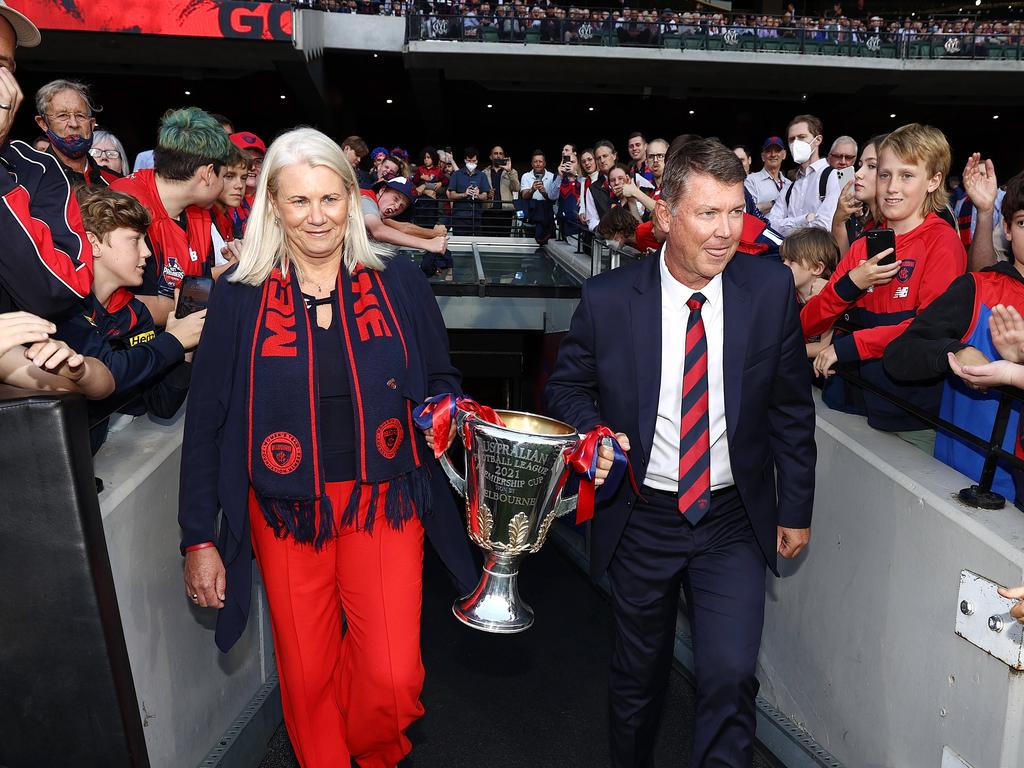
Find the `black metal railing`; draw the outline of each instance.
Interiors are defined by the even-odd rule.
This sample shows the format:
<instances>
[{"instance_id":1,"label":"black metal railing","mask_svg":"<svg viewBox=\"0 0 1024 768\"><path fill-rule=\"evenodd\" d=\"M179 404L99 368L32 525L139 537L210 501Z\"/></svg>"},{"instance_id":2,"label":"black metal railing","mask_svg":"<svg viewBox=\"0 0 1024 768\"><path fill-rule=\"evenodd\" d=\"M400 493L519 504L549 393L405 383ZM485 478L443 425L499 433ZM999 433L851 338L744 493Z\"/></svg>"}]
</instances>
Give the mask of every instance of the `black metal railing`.
<instances>
[{"instance_id":1,"label":"black metal railing","mask_svg":"<svg viewBox=\"0 0 1024 768\"><path fill-rule=\"evenodd\" d=\"M720 52L789 54L889 59L934 60L1022 60L1022 36L1019 30L1012 34L925 32L882 29L812 29L796 26L769 26L681 24L673 21L575 20L569 18L451 15L414 12L406 15L406 41L451 40L467 42L598 46L611 47L622 46Z\"/></svg>"}]
</instances>

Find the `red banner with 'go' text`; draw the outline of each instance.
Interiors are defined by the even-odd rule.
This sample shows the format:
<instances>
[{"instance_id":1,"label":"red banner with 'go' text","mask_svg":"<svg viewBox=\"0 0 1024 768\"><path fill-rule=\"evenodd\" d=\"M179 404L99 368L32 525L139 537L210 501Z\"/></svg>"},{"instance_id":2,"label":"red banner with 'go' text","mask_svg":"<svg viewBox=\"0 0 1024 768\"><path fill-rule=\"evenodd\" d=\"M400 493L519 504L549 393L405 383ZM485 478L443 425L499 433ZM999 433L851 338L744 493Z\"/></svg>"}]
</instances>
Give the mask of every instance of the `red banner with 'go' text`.
<instances>
[{"instance_id":1,"label":"red banner with 'go' text","mask_svg":"<svg viewBox=\"0 0 1024 768\"><path fill-rule=\"evenodd\" d=\"M292 36L292 9L288 2L245 2L237 0L9 0L8 5L25 14L42 30L56 30L253 39L288 41Z\"/></svg>"}]
</instances>

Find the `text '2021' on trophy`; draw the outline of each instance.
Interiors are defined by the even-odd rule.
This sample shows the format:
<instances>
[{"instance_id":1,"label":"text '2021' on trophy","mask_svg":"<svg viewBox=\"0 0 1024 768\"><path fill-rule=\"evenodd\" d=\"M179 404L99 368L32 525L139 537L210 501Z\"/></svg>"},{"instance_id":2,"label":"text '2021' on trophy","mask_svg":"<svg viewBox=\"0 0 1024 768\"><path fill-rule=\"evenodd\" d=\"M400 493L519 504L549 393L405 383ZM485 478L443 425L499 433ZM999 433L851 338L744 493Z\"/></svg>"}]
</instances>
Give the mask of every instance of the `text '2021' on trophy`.
<instances>
[{"instance_id":1,"label":"text '2021' on trophy","mask_svg":"<svg viewBox=\"0 0 1024 768\"><path fill-rule=\"evenodd\" d=\"M454 603L453 612L464 624L491 633L514 633L530 628L534 619L533 610L519 596L517 582L519 563L526 554L539 552L555 518L575 510L577 497L561 498L570 468L565 460L581 439L575 429L560 421L523 412L496 411L505 426L489 423L472 414L459 411L454 422L466 451L466 477L461 477L443 454L440 461L453 486L466 499L466 520L469 537L486 552L482 576L475 590Z\"/></svg>"}]
</instances>

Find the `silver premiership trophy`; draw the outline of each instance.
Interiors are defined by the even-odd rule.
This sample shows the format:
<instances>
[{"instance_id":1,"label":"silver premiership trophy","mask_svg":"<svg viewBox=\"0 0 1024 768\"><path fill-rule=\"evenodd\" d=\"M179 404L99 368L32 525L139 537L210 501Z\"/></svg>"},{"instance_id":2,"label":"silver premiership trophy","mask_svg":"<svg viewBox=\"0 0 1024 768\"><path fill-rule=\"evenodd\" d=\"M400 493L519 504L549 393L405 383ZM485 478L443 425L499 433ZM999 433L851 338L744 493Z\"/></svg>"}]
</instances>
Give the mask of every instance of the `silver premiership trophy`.
<instances>
[{"instance_id":1,"label":"silver premiership trophy","mask_svg":"<svg viewBox=\"0 0 1024 768\"><path fill-rule=\"evenodd\" d=\"M453 486L466 500L466 520L469 537L486 552L482 576L475 590L454 603L453 611L457 618L469 626L492 633L515 633L528 629L534 621L534 612L519 596L517 582L519 563L525 555L541 550L554 519L575 510L578 497L561 498L570 469L566 459L580 441L580 435L569 425L549 418L521 412L498 410L505 427L485 422L473 414L458 410L454 424L466 450L466 477L461 477L443 454L441 463Z\"/></svg>"}]
</instances>

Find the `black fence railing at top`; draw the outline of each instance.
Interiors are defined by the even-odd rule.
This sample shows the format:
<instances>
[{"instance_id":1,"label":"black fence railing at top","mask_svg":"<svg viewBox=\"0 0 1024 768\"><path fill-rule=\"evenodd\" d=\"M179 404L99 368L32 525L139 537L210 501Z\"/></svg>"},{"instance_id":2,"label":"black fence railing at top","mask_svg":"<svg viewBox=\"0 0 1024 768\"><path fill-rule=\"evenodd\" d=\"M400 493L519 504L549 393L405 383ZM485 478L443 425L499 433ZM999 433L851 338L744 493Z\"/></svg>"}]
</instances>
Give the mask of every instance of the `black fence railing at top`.
<instances>
[{"instance_id":1,"label":"black fence railing at top","mask_svg":"<svg viewBox=\"0 0 1024 768\"><path fill-rule=\"evenodd\" d=\"M808 29L799 27L713 26L660 21L653 22L602 20L580 20L534 17L447 15L414 12L406 15L406 41L453 40L465 42L661 48L688 51L791 54L890 59L913 59L1022 60L1022 36L1019 31L1013 34L889 31L885 29Z\"/></svg>"}]
</instances>

